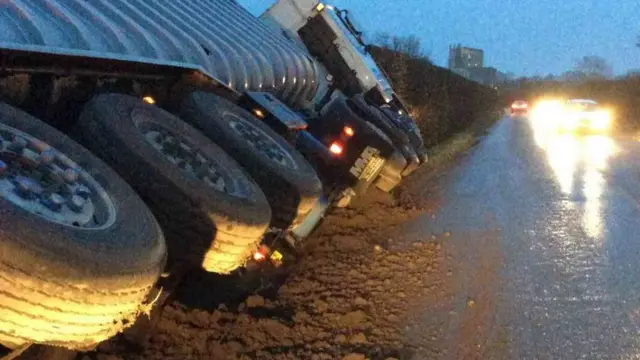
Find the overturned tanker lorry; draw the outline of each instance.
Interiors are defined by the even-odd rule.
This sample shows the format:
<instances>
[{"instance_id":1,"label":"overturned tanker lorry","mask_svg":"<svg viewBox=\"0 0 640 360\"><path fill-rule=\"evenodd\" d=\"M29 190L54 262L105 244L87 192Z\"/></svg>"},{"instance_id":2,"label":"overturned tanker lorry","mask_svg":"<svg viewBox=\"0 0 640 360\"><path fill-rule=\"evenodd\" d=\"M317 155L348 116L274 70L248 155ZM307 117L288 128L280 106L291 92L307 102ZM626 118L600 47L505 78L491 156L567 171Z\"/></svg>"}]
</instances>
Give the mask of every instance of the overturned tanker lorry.
<instances>
[{"instance_id":1,"label":"overturned tanker lorry","mask_svg":"<svg viewBox=\"0 0 640 360\"><path fill-rule=\"evenodd\" d=\"M397 120L406 110L359 42L353 42L348 17L317 1L280 1L258 20L233 0L52 0L27 2L10 0L0 3L0 329L0 345L17 353L34 343L86 350L128 327L162 297L158 279L178 278L187 269L197 268L222 275L240 271L262 261L282 262L282 252L296 252L332 206L345 206L373 185L388 192L426 158ZM290 5L305 18L297 28L286 25L294 17ZM335 53L346 40L357 52Z\"/></svg>"}]
</instances>

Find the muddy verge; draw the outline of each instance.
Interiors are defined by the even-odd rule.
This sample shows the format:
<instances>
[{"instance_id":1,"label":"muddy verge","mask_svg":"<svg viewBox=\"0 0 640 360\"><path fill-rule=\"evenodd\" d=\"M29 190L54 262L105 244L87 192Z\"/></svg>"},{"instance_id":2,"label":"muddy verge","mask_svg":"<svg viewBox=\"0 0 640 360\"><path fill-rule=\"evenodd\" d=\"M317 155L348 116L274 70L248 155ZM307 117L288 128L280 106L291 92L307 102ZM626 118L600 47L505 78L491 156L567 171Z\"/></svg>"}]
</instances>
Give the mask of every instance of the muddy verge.
<instances>
[{"instance_id":1,"label":"muddy verge","mask_svg":"<svg viewBox=\"0 0 640 360\"><path fill-rule=\"evenodd\" d=\"M438 165L438 169L424 170L411 177L393 195L371 190L373 195L350 208L333 211L311 241L313 250L303 258L277 292L260 292L238 301L221 301L221 293L226 291L214 281L190 281L166 307L150 339L142 345L135 346L121 337L100 346L97 352L85 355L86 359L114 360L123 359L406 359L442 356L447 351L437 344L445 329L438 323L428 324L415 315L431 308L438 309L451 292L451 271L441 242L451 234L424 234L421 238L403 239L398 235L403 225L422 216L432 216L439 204L438 179L445 167Z\"/></svg>"}]
</instances>

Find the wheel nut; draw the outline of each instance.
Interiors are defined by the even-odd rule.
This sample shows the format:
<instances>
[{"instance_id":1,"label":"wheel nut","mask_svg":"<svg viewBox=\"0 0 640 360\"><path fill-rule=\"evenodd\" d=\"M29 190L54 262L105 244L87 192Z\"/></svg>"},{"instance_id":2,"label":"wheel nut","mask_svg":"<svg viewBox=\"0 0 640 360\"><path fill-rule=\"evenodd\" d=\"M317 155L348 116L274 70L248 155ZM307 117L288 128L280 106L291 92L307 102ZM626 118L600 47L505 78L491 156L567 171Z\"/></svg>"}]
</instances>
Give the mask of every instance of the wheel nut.
<instances>
[{"instance_id":1,"label":"wheel nut","mask_svg":"<svg viewBox=\"0 0 640 360\"><path fill-rule=\"evenodd\" d=\"M213 184L216 189L222 192L226 192L227 190L226 185L223 179L219 177L213 181L212 182Z\"/></svg>"},{"instance_id":2,"label":"wheel nut","mask_svg":"<svg viewBox=\"0 0 640 360\"><path fill-rule=\"evenodd\" d=\"M85 202L85 201L81 196L77 195L73 195L70 200L67 204L71 210L77 213L81 212L84 206Z\"/></svg>"},{"instance_id":3,"label":"wheel nut","mask_svg":"<svg viewBox=\"0 0 640 360\"><path fill-rule=\"evenodd\" d=\"M42 186L34 180L30 178L22 176L17 176L15 179L15 183L17 190L18 194L22 197L27 198L33 198L42 194Z\"/></svg>"},{"instance_id":4,"label":"wheel nut","mask_svg":"<svg viewBox=\"0 0 640 360\"><path fill-rule=\"evenodd\" d=\"M177 139L172 136L168 135L164 138L163 145L163 147L166 149L175 149L178 145Z\"/></svg>"},{"instance_id":5,"label":"wheel nut","mask_svg":"<svg viewBox=\"0 0 640 360\"><path fill-rule=\"evenodd\" d=\"M92 194L91 190L87 187L83 185L79 185L76 189L75 191L76 195L80 196L81 197L85 200L89 198Z\"/></svg>"},{"instance_id":6,"label":"wheel nut","mask_svg":"<svg viewBox=\"0 0 640 360\"><path fill-rule=\"evenodd\" d=\"M68 183L74 183L78 181L79 175L77 170L70 168L66 169L63 174L63 179Z\"/></svg>"},{"instance_id":7,"label":"wheel nut","mask_svg":"<svg viewBox=\"0 0 640 360\"><path fill-rule=\"evenodd\" d=\"M166 141L165 137L162 133L158 132L157 132L155 136L155 141L156 143L161 144Z\"/></svg>"},{"instance_id":8,"label":"wheel nut","mask_svg":"<svg viewBox=\"0 0 640 360\"><path fill-rule=\"evenodd\" d=\"M64 203L65 203L65 199L62 195L55 193L51 193L43 202L45 206L54 211L59 211Z\"/></svg>"},{"instance_id":9,"label":"wheel nut","mask_svg":"<svg viewBox=\"0 0 640 360\"><path fill-rule=\"evenodd\" d=\"M18 136L14 136L12 142L9 146L9 150L14 151L12 152L20 153L27 145L27 140L23 138Z\"/></svg>"},{"instance_id":10,"label":"wheel nut","mask_svg":"<svg viewBox=\"0 0 640 360\"><path fill-rule=\"evenodd\" d=\"M201 163L198 167L194 167L196 174L197 177L201 179L209 175L210 171L210 169L209 164L205 163Z\"/></svg>"},{"instance_id":11,"label":"wheel nut","mask_svg":"<svg viewBox=\"0 0 640 360\"><path fill-rule=\"evenodd\" d=\"M43 165L48 165L52 163L56 158L56 152L52 149L48 149L40 153L40 155L38 159L40 164Z\"/></svg>"},{"instance_id":12,"label":"wheel nut","mask_svg":"<svg viewBox=\"0 0 640 360\"><path fill-rule=\"evenodd\" d=\"M51 178L52 182L56 184L57 186L62 187L63 185L66 186L66 184L64 178L64 171L60 169L56 168L51 168L49 174L50 179Z\"/></svg>"},{"instance_id":13,"label":"wheel nut","mask_svg":"<svg viewBox=\"0 0 640 360\"><path fill-rule=\"evenodd\" d=\"M177 139L171 135L165 135L163 138L165 143L174 145L177 144Z\"/></svg>"}]
</instances>

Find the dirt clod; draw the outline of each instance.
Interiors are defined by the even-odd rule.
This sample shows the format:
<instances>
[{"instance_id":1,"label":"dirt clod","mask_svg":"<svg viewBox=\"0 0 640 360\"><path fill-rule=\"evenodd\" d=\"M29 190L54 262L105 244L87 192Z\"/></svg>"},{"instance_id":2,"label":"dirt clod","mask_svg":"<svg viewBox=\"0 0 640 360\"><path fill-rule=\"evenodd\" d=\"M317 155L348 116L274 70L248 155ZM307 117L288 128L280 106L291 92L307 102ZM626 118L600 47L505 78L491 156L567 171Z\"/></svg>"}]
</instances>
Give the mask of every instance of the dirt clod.
<instances>
[{"instance_id":1,"label":"dirt clod","mask_svg":"<svg viewBox=\"0 0 640 360\"><path fill-rule=\"evenodd\" d=\"M467 307L470 308L474 307L475 303L476 302L472 299L468 299L467 302Z\"/></svg>"},{"instance_id":2,"label":"dirt clod","mask_svg":"<svg viewBox=\"0 0 640 360\"><path fill-rule=\"evenodd\" d=\"M264 307L265 305L265 300L262 296L258 295L252 295L247 298L245 302L247 307L249 308Z\"/></svg>"},{"instance_id":3,"label":"dirt clod","mask_svg":"<svg viewBox=\"0 0 640 360\"><path fill-rule=\"evenodd\" d=\"M354 301L354 305L361 308L369 306L369 302L365 299L361 297L356 297Z\"/></svg>"},{"instance_id":4,"label":"dirt clod","mask_svg":"<svg viewBox=\"0 0 640 360\"><path fill-rule=\"evenodd\" d=\"M365 323L367 320L367 314L360 310L356 311L350 312L340 317L338 321L339 326L344 327L353 327Z\"/></svg>"},{"instance_id":5,"label":"dirt clod","mask_svg":"<svg viewBox=\"0 0 640 360\"><path fill-rule=\"evenodd\" d=\"M367 342L367 339L364 333L358 333L354 335L349 339L349 343L354 344L363 344Z\"/></svg>"},{"instance_id":6,"label":"dirt clod","mask_svg":"<svg viewBox=\"0 0 640 360\"><path fill-rule=\"evenodd\" d=\"M352 353L343 357L342 360L366 360L366 356L364 354Z\"/></svg>"},{"instance_id":7,"label":"dirt clod","mask_svg":"<svg viewBox=\"0 0 640 360\"><path fill-rule=\"evenodd\" d=\"M347 341L347 337L345 335L341 334L339 335L337 335L334 340L335 343L340 344L345 343Z\"/></svg>"},{"instance_id":8,"label":"dirt clod","mask_svg":"<svg viewBox=\"0 0 640 360\"><path fill-rule=\"evenodd\" d=\"M325 313L328 310L329 306L326 302L318 299L317 299L313 301L313 309L314 309L316 313L321 314Z\"/></svg>"}]
</instances>

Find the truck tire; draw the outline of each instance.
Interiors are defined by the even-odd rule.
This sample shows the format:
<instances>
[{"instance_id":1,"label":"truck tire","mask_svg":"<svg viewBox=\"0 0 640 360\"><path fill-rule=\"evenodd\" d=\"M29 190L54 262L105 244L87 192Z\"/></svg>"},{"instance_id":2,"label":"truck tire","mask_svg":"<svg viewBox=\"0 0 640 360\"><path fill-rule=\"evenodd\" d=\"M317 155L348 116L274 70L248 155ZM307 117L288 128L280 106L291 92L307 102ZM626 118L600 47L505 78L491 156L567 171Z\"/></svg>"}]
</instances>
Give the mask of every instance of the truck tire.
<instances>
[{"instance_id":1,"label":"truck tire","mask_svg":"<svg viewBox=\"0 0 640 360\"><path fill-rule=\"evenodd\" d=\"M401 176L407 176L420 166L420 160L416 152L412 147L408 135L394 124L392 120L388 118L384 112L379 108L368 104L362 95L356 95L350 99L351 106L365 118L384 132L392 141L397 150L400 151L407 161L407 166L401 172Z\"/></svg>"},{"instance_id":2,"label":"truck tire","mask_svg":"<svg viewBox=\"0 0 640 360\"><path fill-rule=\"evenodd\" d=\"M402 181L402 173L407 167L407 161L404 155L398 150L393 147L392 141L381 129L368 122L366 124L392 147L395 149L387 158L380 172L374 181L374 185L379 189L385 192L390 192Z\"/></svg>"},{"instance_id":3,"label":"truck tire","mask_svg":"<svg viewBox=\"0 0 640 360\"><path fill-rule=\"evenodd\" d=\"M106 94L95 97L84 108L74 132L79 140L108 163L137 190L155 214L166 235L170 263L180 262L192 266L200 266L207 271L224 274L229 273L242 266L257 246L269 225L271 213L267 200L258 186L240 166L220 148L196 130L168 112L132 97L115 94Z\"/></svg>"},{"instance_id":4,"label":"truck tire","mask_svg":"<svg viewBox=\"0 0 640 360\"><path fill-rule=\"evenodd\" d=\"M302 155L283 138L262 122L258 120L247 111L224 99L215 95L203 92L193 92L181 104L181 118L200 130L241 163L258 183L268 198L273 212L272 226L283 229L289 228L300 224L311 210L322 193L322 185L315 171ZM255 142L262 147L269 146L266 150L257 150Z\"/></svg>"},{"instance_id":5,"label":"truck tire","mask_svg":"<svg viewBox=\"0 0 640 360\"><path fill-rule=\"evenodd\" d=\"M407 165L401 172L401 176L405 177L409 175L421 165L420 159L416 151L411 144L409 136L401 129L392 124L392 120L388 118L382 110L376 107L371 107L371 111L390 125L397 134L394 144L398 150L404 157L406 159Z\"/></svg>"},{"instance_id":6,"label":"truck tire","mask_svg":"<svg viewBox=\"0 0 640 360\"><path fill-rule=\"evenodd\" d=\"M399 129L386 117L382 111L373 106L368 104L362 95L359 94L352 97L349 101L349 103L353 110L365 119L379 128L392 140L394 145L399 148L401 145L408 144L409 140L408 136Z\"/></svg>"},{"instance_id":7,"label":"truck tire","mask_svg":"<svg viewBox=\"0 0 640 360\"><path fill-rule=\"evenodd\" d=\"M421 164L427 163L428 159L427 151L424 145L423 139L419 129L415 122L416 121L406 114L400 115L385 106L380 108L380 109L387 117L393 121L397 121L403 123L404 125L400 125L401 130L405 132L409 139L409 141L417 155ZM412 125L406 125L408 123Z\"/></svg>"},{"instance_id":8,"label":"truck tire","mask_svg":"<svg viewBox=\"0 0 640 360\"><path fill-rule=\"evenodd\" d=\"M166 249L162 232L152 214L135 192L111 169L88 151L58 131L29 115L5 104L0 104L0 133L2 168L0 194L0 344L13 349L32 343L54 345L72 349L88 349L120 332L134 321L139 313L146 310L145 299L165 265Z\"/></svg>"}]
</instances>

